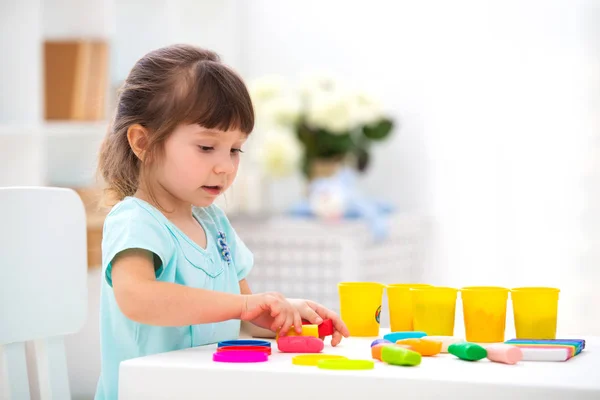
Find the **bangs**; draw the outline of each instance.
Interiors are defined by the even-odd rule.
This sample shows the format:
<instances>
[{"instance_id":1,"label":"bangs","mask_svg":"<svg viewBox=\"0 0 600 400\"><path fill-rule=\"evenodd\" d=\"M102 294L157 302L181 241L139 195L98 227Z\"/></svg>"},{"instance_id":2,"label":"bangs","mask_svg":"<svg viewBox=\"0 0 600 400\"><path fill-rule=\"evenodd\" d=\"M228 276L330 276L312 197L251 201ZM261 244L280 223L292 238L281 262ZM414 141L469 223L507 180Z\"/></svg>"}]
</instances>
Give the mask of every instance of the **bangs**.
<instances>
[{"instance_id":1,"label":"bangs","mask_svg":"<svg viewBox=\"0 0 600 400\"><path fill-rule=\"evenodd\" d=\"M182 90L185 100L183 104L188 105L180 119L191 124L196 124L209 129L215 129L223 131L234 130L239 130L247 134L251 133L254 127L254 111L251 99L247 89L241 78L235 73L222 64L209 61L203 61L195 65L190 71L186 84Z\"/></svg>"}]
</instances>

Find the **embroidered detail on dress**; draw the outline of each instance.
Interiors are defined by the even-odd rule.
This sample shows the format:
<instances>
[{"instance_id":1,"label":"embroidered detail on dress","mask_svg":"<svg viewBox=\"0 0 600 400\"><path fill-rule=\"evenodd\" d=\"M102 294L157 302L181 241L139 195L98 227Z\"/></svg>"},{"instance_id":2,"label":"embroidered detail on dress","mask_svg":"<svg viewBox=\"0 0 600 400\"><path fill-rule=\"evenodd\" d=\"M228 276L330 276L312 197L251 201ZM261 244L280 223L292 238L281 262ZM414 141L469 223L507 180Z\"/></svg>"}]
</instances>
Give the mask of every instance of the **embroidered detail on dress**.
<instances>
[{"instance_id":1,"label":"embroidered detail on dress","mask_svg":"<svg viewBox=\"0 0 600 400\"><path fill-rule=\"evenodd\" d=\"M229 264L231 264L231 256L230 251L228 245L226 241L226 236L224 232L220 231L219 230L217 241L220 248L220 252L223 259Z\"/></svg>"}]
</instances>

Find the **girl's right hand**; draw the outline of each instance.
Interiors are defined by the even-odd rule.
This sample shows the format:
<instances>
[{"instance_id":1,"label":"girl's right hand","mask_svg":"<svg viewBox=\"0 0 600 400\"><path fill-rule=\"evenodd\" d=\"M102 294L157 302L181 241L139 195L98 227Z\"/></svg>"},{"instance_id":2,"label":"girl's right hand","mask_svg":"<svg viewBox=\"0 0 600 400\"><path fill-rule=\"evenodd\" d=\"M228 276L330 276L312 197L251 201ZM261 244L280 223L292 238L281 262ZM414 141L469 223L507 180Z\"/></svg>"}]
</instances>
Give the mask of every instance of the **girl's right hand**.
<instances>
[{"instance_id":1,"label":"girl's right hand","mask_svg":"<svg viewBox=\"0 0 600 400\"><path fill-rule=\"evenodd\" d=\"M273 318L270 329L275 332L279 331L286 332L293 326L300 334L302 327L302 321L299 313L295 306L285 298L282 294L274 292L266 292L257 294L245 295L245 302L242 310L240 319L244 321L252 321L260 317L262 314L267 313Z\"/></svg>"}]
</instances>

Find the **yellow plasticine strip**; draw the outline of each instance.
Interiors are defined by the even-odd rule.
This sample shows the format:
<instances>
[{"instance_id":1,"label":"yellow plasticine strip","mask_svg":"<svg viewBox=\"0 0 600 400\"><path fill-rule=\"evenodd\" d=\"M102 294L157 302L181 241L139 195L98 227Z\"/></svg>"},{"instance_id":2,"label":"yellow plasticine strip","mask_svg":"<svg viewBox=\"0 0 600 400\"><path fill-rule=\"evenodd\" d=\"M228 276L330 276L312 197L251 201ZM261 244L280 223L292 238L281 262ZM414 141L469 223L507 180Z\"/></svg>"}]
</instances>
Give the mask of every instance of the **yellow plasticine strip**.
<instances>
[{"instance_id":1,"label":"yellow plasticine strip","mask_svg":"<svg viewBox=\"0 0 600 400\"><path fill-rule=\"evenodd\" d=\"M317 366L317 364L320 360L337 359L347 359L347 357L339 355L325 354L307 354L303 355L299 355L292 358L292 364L296 365L307 366Z\"/></svg>"},{"instance_id":2,"label":"yellow plasticine strip","mask_svg":"<svg viewBox=\"0 0 600 400\"><path fill-rule=\"evenodd\" d=\"M306 324L307 325L302 325L302 330L301 334L298 334L292 326L287 332L286 336L312 336L318 338L319 338L318 325L314 325ZM276 339L280 338L279 337L279 332L277 332Z\"/></svg>"}]
</instances>

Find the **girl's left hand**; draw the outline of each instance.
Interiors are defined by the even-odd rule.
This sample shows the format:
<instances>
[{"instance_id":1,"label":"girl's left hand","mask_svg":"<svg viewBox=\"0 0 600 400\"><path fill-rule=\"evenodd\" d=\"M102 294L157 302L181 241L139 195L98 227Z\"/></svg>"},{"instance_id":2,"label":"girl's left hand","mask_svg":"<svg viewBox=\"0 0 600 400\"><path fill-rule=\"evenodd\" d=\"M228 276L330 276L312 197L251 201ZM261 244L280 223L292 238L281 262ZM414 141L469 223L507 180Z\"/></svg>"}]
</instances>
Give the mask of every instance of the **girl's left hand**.
<instances>
[{"instance_id":1,"label":"girl's left hand","mask_svg":"<svg viewBox=\"0 0 600 400\"><path fill-rule=\"evenodd\" d=\"M312 324L318 324L322 323L324 319L329 319L333 321L334 331L330 345L335 346L341 342L342 336L346 338L350 336L349 330L341 319L336 313L317 303L309 300L299 299L288 299L289 302L296 308L299 313L301 318L308 321Z\"/></svg>"}]
</instances>

